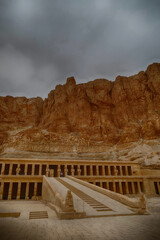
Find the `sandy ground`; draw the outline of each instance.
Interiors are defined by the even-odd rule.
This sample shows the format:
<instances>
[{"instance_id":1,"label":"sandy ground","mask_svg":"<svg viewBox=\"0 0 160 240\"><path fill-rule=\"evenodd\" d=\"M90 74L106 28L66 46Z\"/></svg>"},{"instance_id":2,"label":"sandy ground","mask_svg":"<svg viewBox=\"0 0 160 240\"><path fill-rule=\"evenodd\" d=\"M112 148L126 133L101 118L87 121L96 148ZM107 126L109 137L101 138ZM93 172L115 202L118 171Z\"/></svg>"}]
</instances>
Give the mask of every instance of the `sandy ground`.
<instances>
[{"instance_id":1,"label":"sandy ground","mask_svg":"<svg viewBox=\"0 0 160 240\"><path fill-rule=\"evenodd\" d=\"M153 198L148 200L148 208L151 214L149 215L125 216L92 218L75 220L59 220L53 210L47 207L46 205L39 201L0 201L0 212L10 210L12 205L13 211L20 211L21 213L20 218L0 218L0 240L12 240L16 239L31 240L55 240L84 239L91 240L89 239L117 240L156 240L160 239L160 198ZM29 220L29 212L32 211L47 211L49 218L43 219Z\"/></svg>"}]
</instances>

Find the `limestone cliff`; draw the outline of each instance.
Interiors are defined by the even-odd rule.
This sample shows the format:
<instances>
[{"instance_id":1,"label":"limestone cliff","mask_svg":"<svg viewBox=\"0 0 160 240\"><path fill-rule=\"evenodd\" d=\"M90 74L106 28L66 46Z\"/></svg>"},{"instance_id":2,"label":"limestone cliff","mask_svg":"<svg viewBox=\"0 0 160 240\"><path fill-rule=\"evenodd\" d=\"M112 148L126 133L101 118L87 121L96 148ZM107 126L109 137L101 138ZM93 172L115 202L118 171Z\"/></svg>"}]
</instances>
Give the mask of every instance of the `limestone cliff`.
<instances>
[{"instance_id":1,"label":"limestone cliff","mask_svg":"<svg viewBox=\"0 0 160 240\"><path fill-rule=\"evenodd\" d=\"M149 66L145 72L141 72L136 75L129 77L118 76L114 82L103 79L98 79L94 81L83 84L76 85L75 80L73 77L67 79L67 83L64 85L58 85L55 90L51 91L47 99L45 99L43 107L43 113L40 126L53 132L60 133L72 133L81 134L87 138L98 140L102 140L113 143L136 141L141 138L146 139L152 139L158 137L160 133L160 64L155 63Z\"/></svg>"},{"instance_id":2,"label":"limestone cliff","mask_svg":"<svg viewBox=\"0 0 160 240\"><path fill-rule=\"evenodd\" d=\"M74 77L68 78L66 84L56 86L55 90L52 90L44 101L40 98L36 98L28 99L26 98L0 97L0 130L1 152L8 148L31 151L44 151L48 152L61 151L73 151L75 146L81 151L105 151L106 147L144 140L158 139L160 135L160 63L154 63L149 66L145 72L140 72L136 75L129 77L118 76L114 82L109 81L105 79L99 79L83 84L76 84Z\"/></svg>"}]
</instances>

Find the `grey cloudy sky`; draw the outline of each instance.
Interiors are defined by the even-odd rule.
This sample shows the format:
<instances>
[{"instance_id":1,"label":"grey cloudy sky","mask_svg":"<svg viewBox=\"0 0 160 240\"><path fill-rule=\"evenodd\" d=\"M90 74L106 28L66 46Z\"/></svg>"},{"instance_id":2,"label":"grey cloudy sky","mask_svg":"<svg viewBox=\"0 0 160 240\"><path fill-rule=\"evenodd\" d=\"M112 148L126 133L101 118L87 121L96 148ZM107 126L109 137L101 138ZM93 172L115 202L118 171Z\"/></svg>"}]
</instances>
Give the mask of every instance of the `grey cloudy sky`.
<instances>
[{"instance_id":1,"label":"grey cloudy sky","mask_svg":"<svg viewBox=\"0 0 160 240\"><path fill-rule=\"evenodd\" d=\"M136 73L141 70L145 70L148 65L154 62L160 62L160 0L54 0L0 0L0 95L3 96L7 95L32 97L37 96L46 97L50 90L54 88L58 84L64 84L68 76L75 76L77 83L90 81L99 78L105 78L113 81L117 75L131 75Z\"/></svg>"}]
</instances>

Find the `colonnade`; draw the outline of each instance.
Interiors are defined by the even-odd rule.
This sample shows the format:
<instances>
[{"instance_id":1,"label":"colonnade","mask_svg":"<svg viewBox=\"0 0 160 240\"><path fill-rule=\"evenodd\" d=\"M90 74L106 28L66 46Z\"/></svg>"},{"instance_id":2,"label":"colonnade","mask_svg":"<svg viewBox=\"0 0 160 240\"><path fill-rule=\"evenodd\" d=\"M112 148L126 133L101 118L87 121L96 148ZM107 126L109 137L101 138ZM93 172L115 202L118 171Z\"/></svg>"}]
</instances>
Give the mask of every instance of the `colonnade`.
<instances>
[{"instance_id":1,"label":"colonnade","mask_svg":"<svg viewBox=\"0 0 160 240\"><path fill-rule=\"evenodd\" d=\"M89 164L46 164L26 163L22 164L18 163L3 163L1 164L0 165L0 174L3 175L29 175L33 176L40 175L38 176L44 175L48 176L57 177L69 175L74 176L127 176L136 175L133 166L125 165L107 165Z\"/></svg>"},{"instance_id":2,"label":"colonnade","mask_svg":"<svg viewBox=\"0 0 160 240\"><path fill-rule=\"evenodd\" d=\"M101 181L97 182L95 179L93 182L89 182L93 184L109 190L122 194L137 194L144 191L143 181L132 180L126 181L127 180L109 181Z\"/></svg>"},{"instance_id":3,"label":"colonnade","mask_svg":"<svg viewBox=\"0 0 160 240\"><path fill-rule=\"evenodd\" d=\"M16 199L16 200L23 199L27 200L30 199L36 200L37 198L41 196L42 188L42 183L40 182L19 182L21 181L15 182L6 182L2 181L0 187L0 200L4 200L3 199L7 200Z\"/></svg>"},{"instance_id":4,"label":"colonnade","mask_svg":"<svg viewBox=\"0 0 160 240\"><path fill-rule=\"evenodd\" d=\"M77 161L73 160L49 161L30 161L26 160L20 161L14 159L6 161L5 159L0 162L0 199L27 199L35 199L41 196L42 186L42 176L45 175L48 177L64 177L68 175L77 177L96 185L112 191L117 192L123 194L135 194L140 193L143 189L143 181L140 177L140 168L138 164L122 162L114 162L92 161Z\"/></svg>"}]
</instances>

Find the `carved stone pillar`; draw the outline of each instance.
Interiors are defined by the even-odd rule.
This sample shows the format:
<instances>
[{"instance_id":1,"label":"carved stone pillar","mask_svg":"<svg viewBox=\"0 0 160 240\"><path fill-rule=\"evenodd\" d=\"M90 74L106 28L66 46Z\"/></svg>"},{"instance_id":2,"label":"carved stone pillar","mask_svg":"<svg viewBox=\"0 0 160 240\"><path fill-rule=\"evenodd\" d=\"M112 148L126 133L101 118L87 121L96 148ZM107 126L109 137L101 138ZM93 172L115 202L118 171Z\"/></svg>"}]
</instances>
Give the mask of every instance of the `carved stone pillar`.
<instances>
[{"instance_id":1,"label":"carved stone pillar","mask_svg":"<svg viewBox=\"0 0 160 240\"><path fill-rule=\"evenodd\" d=\"M116 166L114 170L114 175L117 176L118 176L119 172Z\"/></svg>"},{"instance_id":2,"label":"carved stone pillar","mask_svg":"<svg viewBox=\"0 0 160 240\"><path fill-rule=\"evenodd\" d=\"M74 176L74 174L75 170L73 165L71 165L71 175Z\"/></svg>"},{"instance_id":3,"label":"carved stone pillar","mask_svg":"<svg viewBox=\"0 0 160 240\"><path fill-rule=\"evenodd\" d=\"M117 176L117 171L116 166L113 166L113 175Z\"/></svg>"},{"instance_id":4,"label":"carved stone pillar","mask_svg":"<svg viewBox=\"0 0 160 240\"><path fill-rule=\"evenodd\" d=\"M20 164L18 164L16 170L16 175L19 175L20 173L20 169L21 171L20 166Z\"/></svg>"},{"instance_id":5,"label":"carved stone pillar","mask_svg":"<svg viewBox=\"0 0 160 240\"><path fill-rule=\"evenodd\" d=\"M11 181L9 184L8 198L8 200L11 200L12 194L13 183Z\"/></svg>"},{"instance_id":6,"label":"carved stone pillar","mask_svg":"<svg viewBox=\"0 0 160 240\"><path fill-rule=\"evenodd\" d=\"M90 165L90 175L93 176L93 165Z\"/></svg>"},{"instance_id":7,"label":"carved stone pillar","mask_svg":"<svg viewBox=\"0 0 160 240\"><path fill-rule=\"evenodd\" d=\"M123 194L122 186L122 182L120 180L119 182L119 186L120 194Z\"/></svg>"},{"instance_id":8,"label":"carved stone pillar","mask_svg":"<svg viewBox=\"0 0 160 240\"><path fill-rule=\"evenodd\" d=\"M87 167L88 166L84 165L84 176L87 176Z\"/></svg>"},{"instance_id":9,"label":"carved stone pillar","mask_svg":"<svg viewBox=\"0 0 160 240\"><path fill-rule=\"evenodd\" d=\"M78 176L81 176L81 172L80 165L78 165L77 168Z\"/></svg>"},{"instance_id":10,"label":"carved stone pillar","mask_svg":"<svg viewBox=\"0 0 160 240\"><path fill-rule=\"evenodd\" d=\"M122 167L121 165L120 168L120 176L123 176Z\"/></svg>"},{"instance_id":11,"label":"carved stone pillar","mask_svg":"<svg viewBox=\"0 0 160 240\"><path fill-rule=\"evenodd\" d=\"M35 164L32 164L32 174L31 174L33 177L35 170Z\"/></svg>"},{"instance_id":12,"label":"carved stone pillar","mask_svg":"<svg viewBox=\"0 0 160 240\"><path fill-rule=\"evenodd\" d=\"M24 174L27 175L28 165L29 164L25 164Z\"/></svg>"},{"instance_id":13,"label":"carved stone pillar","mask_svg":"<svg viewBox=\"0 0 160 240\"><path fill-rule=\"evenodd\" d=\"M54 177L54 169L50 169L49 172L49 177Z\"/></svg>"},{"instance_id":14,"label":"carved stone pillar","mask_svg":"<svg viewBox=\"0 0 160 240\"><path fill-rule=\"evenodd\" d=\"M5 165L5 163L2 163L1 174L2 175L4 175Z\"/></svg>"},{"instance_id":15,"label":"carved stone pillar","mask_svg":"<svg viewBox=\"0 0 160 240\"><path fill-rule=\"evenodd\" d=\"M108 175L111 176L111 166L108 166Z\"/></svg>"},{"instance_id":16,"label":"carved stone pillar","mask_svg":"<svg viewBox=\"0 0 160 240\"><path fill-rule=\"evenodd\" d=\"M32 199L35 200L36 200L37 192L37 182L35 182L34 185L34 191Z\"/></svg>"},{"instance_id":17,"label":"carved stone pillar","mask_svg":"<svg viewBox=\"0 0 160 240\"><path fill-rule=\"evenodd\" d=\"M58 177L60 177L61 171L60 165L58 165L57 173Z\"/></svg>"},{"instance_id":18,"label":"carved stone pillar","mask_svg":"<svg viewBox=\"0 0 160 240\"><path fill-rule=\"evenodd\" d=\"M4 187L4 183L5 182L1 181L0 192L0 200L4 199L3 198L3 193Z\"/></svg>"},{"instance_id":19,"label":"carved stone pillar","mask_svg":"<svg viewBox=\"0 0 160 240\"><path fill-rule=\"evenodd\" d=\"M19 200L20 198L21 186L21 182L18 182L17 197L16 199Z\"/></svg>"},{"instance_id":20,"label":"carved stone pillar","mask_svg":"<svg viewBox=\"0 0 160 240\"><path fill-rule=\"evenodd\" d=\"M46 168L46 177L50 176L49 175L49 167L47 163Z\"/></svg>"},{"instance_id":21,"label":"carved stone pillar","mask_svg":"<svg viewBox=\"0 0 160 240\"><path fill-rule=\"evenodd\" d=\"M100 166L96 165L96 176L99 176L99 167Z\"/></svg>"},{"instance_id":22,"label":"carved stone pillar","mask_svg":"<svg viewBox=\"0 0 160 240\"><path fill-rule=\"evenodd\" d=\"M133 180L131 183L132 189L132 193L135 194L135 188Z\"/></svg>"},{"instance_id":23,"label":"carved stone pillar","mask_svg":"<svg viewBox=\"0 0 160 240\"><path fill-rule=\"evenodd\" d=\"M39 174L41 177L42 173L42 164L40 164L39 167Z\"/></svg>"},{"instance_id":24,"label":"carved stone pillar","mask_svg":"<svg viewBox=\"0 0 160 240\"><path fill-rule=\"evenodd\" d=\"M138 189L138 193L142 193L141 192L140 182L138 180L137 185Z\"/></svg>"},{"instance_id":25,"label":"carved stone pillar","mask_svg":"<svg viewBox=\"0 0 160 240\"><path fill-rule=\"evenodd\" d=\"M28 183L27 181L26 186L25 199L28 200L29 198L29 181Z\"/></svg>"},{"instance_id":26,"label":"carved stone pillar","mask_svg":"<svg viewBox=\"0 0 160 240\"><path fill-rule=\"evenodd\" d=\"M126 188L126 194L129 194L128 182L127 181L125 182Z\"/></svg>"},{"instance_id":27,"label":"carved stone pillar","mask_svg":"<svg viewBox=\"0 0 160 240\"><path fill-rule=\"evenodd\" d=\"M66 177L68 173L67 165L65 165L64 168L64 176Z\"/></svg>"},{"instance_id":28,"label":"carved stone pillar","mask_svg":"<svg viewBox=\"0 0 160 240\"><path fill-rule=\"evenodd\" d=\"M103 185L103 184L104 183L100 182L100 186L102 189Z\"/></svg>"},{"instance_id":29,"label":"carved stone pillar","mask_svg":"<svg viewBox=\"0 0 160 240\"><path fill-rule=\"evenodd\" d=\"M106 182L106 187L109 191L109 182Z\"/></svg>"},{"instance_id":30,"label":"carved stone pillar","mask_svg":"<svg viewBox=\"0 0 160 240\"><path fill-rule=\"evenodd\" d=\"M12 175L12 170L13 164L11 163L9 167L9 175Z\"/></svg>"},{"instance_id":31,"label":"carved stone pillar","mask_svg":"<svg viewBox=\"0 0 160 240\"><path fill-rule=\"evenodd\" d=\"M105 176L105 167L106 166L102 165L102 176Z\"/></svg>"},{"instance_id":32,"label":"carved stone pillar","mask_svg":"<svg viewBox=\"0 0 160 240\"><path fill-rule=\"evenodd\" d=\"M116 192L116 185L114 180L113 183L113 191Z\"/></svg>"},{"instance_id":33,"label":"carved stone pillar","mask_svg":"<svg viewBox=\"0 0 160 240\"><path fill-rule=\"evenodd\" d=\"M128 168L129 167L125 166L126 176L128 176Z\"/></svg>"}]
</instances>

